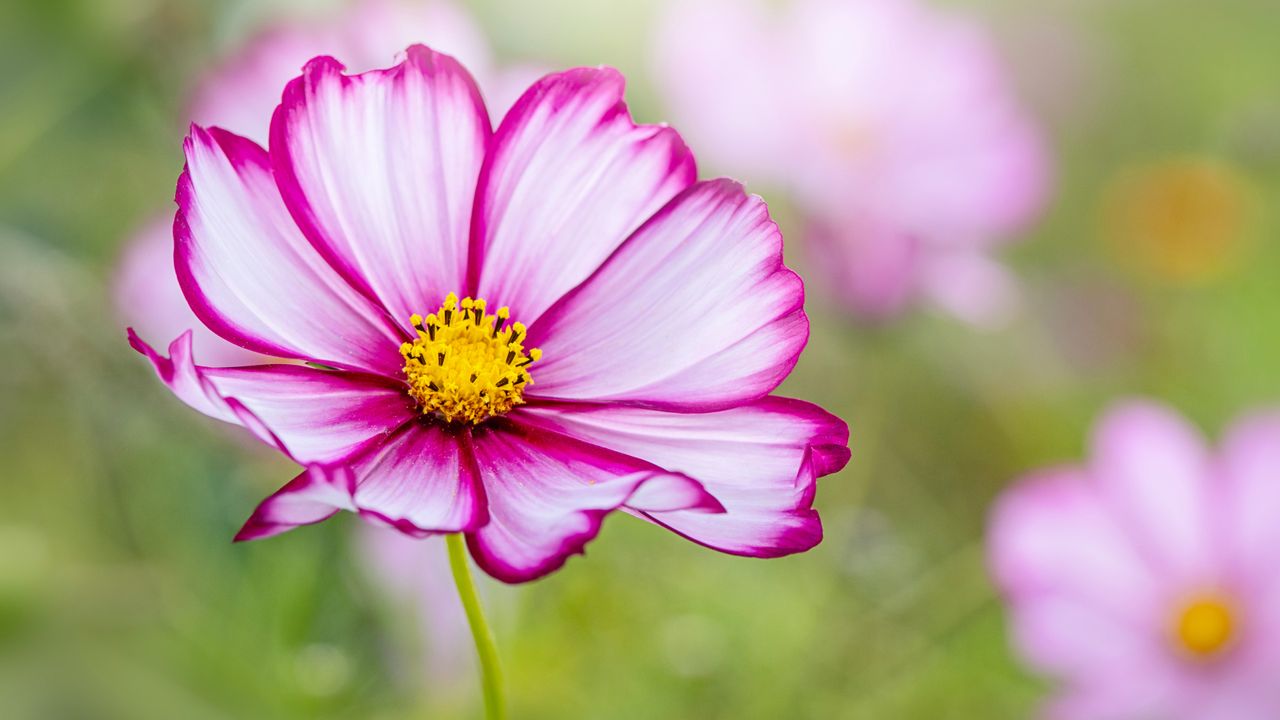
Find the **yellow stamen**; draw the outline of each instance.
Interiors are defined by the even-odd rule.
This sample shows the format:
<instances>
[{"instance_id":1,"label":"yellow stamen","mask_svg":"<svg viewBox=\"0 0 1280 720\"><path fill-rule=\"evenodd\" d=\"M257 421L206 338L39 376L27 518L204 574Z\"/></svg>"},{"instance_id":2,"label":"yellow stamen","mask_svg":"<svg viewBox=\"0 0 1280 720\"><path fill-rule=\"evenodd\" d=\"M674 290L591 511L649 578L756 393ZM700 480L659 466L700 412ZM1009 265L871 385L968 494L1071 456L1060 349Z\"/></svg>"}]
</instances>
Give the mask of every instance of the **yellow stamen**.
<instances>
[{"instance_id":1,"label":"yellow stamen","mask_svg":"<svg viewBox=\"0 0 1280 720\"><path fill-rule=\"evenodd\" d=\"M540 349L524 349L526 327L518 322L506 325L511 312L504 306L495 313L486 313L487 303L482 299L463 298L460 303L455 293L450 293L437 312L424 317L414 314L410 319L418 339L403 344L399 350L405 361L404 370L410 393L424 415L434 415L449 423L478 424L491 417L503 414L523 403L523 388L533 383L528 367L542 357Z\"/></svg>"},{"instance_id":2,"label":"yellow stamen","mask_svg":"<svg viewBox=\"0 0 1280 720\"><path fill-rule=\"evenodd\" d=\"M1208 658L1220 652L1234 639L1236 627L1236 618L1231 606L1221 598L1214 596L1205 596L1186 605L1178 616L1175 627L1177 639L1182 649L1199 658Z\"/></svg>"}]
</instances>

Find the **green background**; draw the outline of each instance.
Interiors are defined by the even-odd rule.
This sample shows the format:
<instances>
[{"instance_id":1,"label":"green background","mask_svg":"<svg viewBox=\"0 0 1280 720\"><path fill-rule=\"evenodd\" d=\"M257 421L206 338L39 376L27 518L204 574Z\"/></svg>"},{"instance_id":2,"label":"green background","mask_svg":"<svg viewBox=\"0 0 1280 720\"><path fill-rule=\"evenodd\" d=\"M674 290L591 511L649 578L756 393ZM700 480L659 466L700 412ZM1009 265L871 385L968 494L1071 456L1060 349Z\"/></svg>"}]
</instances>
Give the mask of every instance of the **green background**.
<instances>
[{"instance_id":1,"label":"green background","mask_svg":"<svg viewBox=\"0 0 1280 720\"><path fill-rule=\"evenodd\" d=\"M1050 685L1021 670L1008 648L1003 612L984 571L982 536L987 508L1000 489L1029 468L1078 458L1092 418L1117 397L1142 393L1172 402L1212 434L1238 411L1275 400L1280 386L1280 256L1273 218L1280 178L1280 7L1274 0L1019 1L955 3L989 22L1016 69L1024 96L1043 120L1057 159L1055 192L1044 218L1006 255L1025 284L1025 312L1009 329L986 333L922 311L883 327L863 327L811 294L812 341L784 393L819 401L851 423L853 461L819 486L827 540L808 554L770 562L724 557L624 516L612 517L586 555L545 580L516 588L490 587L515 718L1017 718L1029 715ZM432 685L416 652L416 620L372 581L352 540L357 521L349 516L265 542L233 545L229 539L259 499L291 476L289 467L177 403L126 344L108 294L113 263L130 232L169 202L181 163L182 104L193 81L270 12L262 3L143 0L20 0L0 4L0 713L16 719L441 718L478 716L472 688ZM1120 259L1103 225L1109 190L1129 169L1189 156L1220 163L1240 178L1250 209L1225 272L1192 286ZM629 74L631 104L643 120L663 119L646 57L653 5L572 0L514 3L484 0L472 6L502 60L536 59L550 66L612 64ZM785 231L797 225L785 199L746 179L770 201Z\"/></svg>"}]
</instances>

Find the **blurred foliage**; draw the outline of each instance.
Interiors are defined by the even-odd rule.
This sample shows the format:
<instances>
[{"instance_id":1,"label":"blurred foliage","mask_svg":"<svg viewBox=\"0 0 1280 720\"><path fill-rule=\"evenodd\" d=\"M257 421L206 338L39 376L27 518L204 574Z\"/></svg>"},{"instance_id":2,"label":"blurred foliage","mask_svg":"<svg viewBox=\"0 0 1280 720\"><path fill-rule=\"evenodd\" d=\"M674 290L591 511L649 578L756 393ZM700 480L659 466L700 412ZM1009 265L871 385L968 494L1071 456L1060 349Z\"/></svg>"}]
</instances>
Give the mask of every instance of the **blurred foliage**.
<instances>
[{"instance_id":1,"label":"blurred foliage","mask_svg":"<svg viewBox=\"0 0 1280 720\"><path fill-rule=\"evenodd\" d=\"M1241 408L1275 400L1280 386L1280 247L1273 241L1280 172L1279 6L1273 0L951 1L989 20L1053 137L1058 155L1057 198L1044 219L1010 254L1025 284L1026 310L1013 328L986 334L922 313L886 327L857 327L812 295L813 341L784 392L820 401L851 422L855 457L847 470L823 481L819 497L828 539L809 554L766 563L719 556L625 517L613 518L585 557L543 581L513 591L518 607L499 629L516 718L1016 718L1028 715L1044 688L1009 656L1000 608L984 575L981 538L987 504L1006 482L1027 468L1077 457L1091 417L1116 396L1139 393L1168 399L1211 428ZM159 0L17 0L0 6L0 330L0 700L5 718L379 718L475 716L473 700L434 696L400 648L414 629L369 580L350 538L355 520L344 518L262 543L232 545L229 539L259 498L289 477L290 469L173 401L124 341L107 293L113 259L130 232L169 200L180 162L181 106L191 81L265 13L261 3ZM1207 282L1176 283L1123 246L1138 234L1108 221L1119 184L1136 170L1189 160L1228 169L1252 210L1193 254L1227 247L1234 258ZM632 103L643 119L663 117L645 77L649 4L558 0L522 3L481 0L474 6L501 56L545 58L551 64L615 64L630 74ZM786 229L797 226L781 198L772 204Z\"/></svg>"}]
</instances>

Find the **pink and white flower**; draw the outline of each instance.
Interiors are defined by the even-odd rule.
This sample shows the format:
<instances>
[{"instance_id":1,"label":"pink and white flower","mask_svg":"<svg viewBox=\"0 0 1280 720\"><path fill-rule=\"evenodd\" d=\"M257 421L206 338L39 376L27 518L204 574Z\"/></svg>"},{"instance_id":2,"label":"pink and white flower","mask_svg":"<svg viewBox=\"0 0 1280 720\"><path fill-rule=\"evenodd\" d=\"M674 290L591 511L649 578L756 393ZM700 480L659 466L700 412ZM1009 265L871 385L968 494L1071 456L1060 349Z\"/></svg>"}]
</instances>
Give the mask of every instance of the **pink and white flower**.
<instances>
[{"instance_id":1,"label":"pink and white flower","mask_svg":"<svg viewBox=\"0 0 1280 720\"><path fill-rule=\"evenodd\" d=\"M984 326L1002 322L1016 302L1016 284L992 252L1033 218L1044 201L1047 157L1036 127L1012 96L1005 70L984 32L972 22L904 0L798 0L777 11L761 0L682 0L672 2L657 35L657 73L679 125L719 168L750 180L786 186L805 217L811 249L833 292L864 318L886 318L921 297L961 318Z\"/></svg>"},{"instance_id":2,"label":"pink and white flower","mask_svg":"<svg viewBox=\"0 0 1280 720\"><path fill-rule=\"evenodd\" d=\"M265 144L271 115L280 100L281 90L309 59L330 50L355 68L368 69L384 63L418 38L462 59L481 79L491 110L501 114L539 73L529 64L495 68L480 29L459 7L447 2L411 3L398 0L362 0L327 18L286 20L253 38L201 81L187 112L196 122L230 129ZM431 694L454 693L467 681L457 673L472 650L465 620L455 595L442 549L366 524L356 539L371 579L397 603L416 607L425 639L424 656L432 686ZM193 355L201 362L219 367L270 363L271 358L238 346L213 333L198 320L184 298L174 268L173 216L168 212L154 218L126 245L115 278L115 303L122 319L145 337L172 338L191 330Z\"/></svg>"},{"instance_id":3,"label":"pink and white flower","mask_svg":"<svg viewBox=\"0 0 1280 720\"><path fill-rule=\"evenodd\" d=\"M332 54L353 70L366 70L385 65L398 52L415 42L429 42L434 48L458 58L478 77L490 109L501 114L542 71L525 63L496 68L482 31L463 9L447 1L361 0L328 17L282 19L235 51L200 81L185 115L202 126L219 126L266 145L270 118L280 100L281 90L308 60L321 54ZM172 215L168 212L148 220L126 246L118 265L114 285L116 308L123 321L148 337L174 337L191 328L195 355L200 361L216 365L244 365L264 362L267 358L221 339L199 322L184 300L173 270Z\"/></svg>"},{"instance_id":4,"label":"pink and white flower","mask_svg":"<svg viewBox=\"0 0 1280 720\"><path fill-rule=\"evenodd\" d=\"M197 317L220 337L257 353L309 363L219 369L194 363L189 333L177 338L164 358L134 334L131 341L179 398L208 415L242 425L306 469L258 508L237 537L266 537L347 510L415 536L462 532L477 562L496 578L515 583L553 572L597 534L605 514L620 509L723 552L768 558L809 549L822 537L813 501L816 480L848 461L846 425L812 404L768 395L792 369L808 337L801 280L782 263L780 235L763 202L730 180L697 181L693 155L670 127L634 124L622 99L624 79L610 68L582 68L542 77L517 100L495 131L472 76L450 56L415 45L395 67L350 76L332 57L316 57L287 87L271 122L270 150L224 130L194 126L185 144L187 166L178 184L174 255L180 286Z\"/></svg>"},{"instance_id":5,"label":"pink and white flower","mask_svg":"<svg viewBox=\"0 0 1280 720\"><path fill-rule=\"evenodd\" d=\"M1211 450L1198 432L1172 410L1154 403L1133 401L1114 407L1100 422L1093 436L1091 458L1082 466L1061 467L1032 474L1007 491L994 510L989 535L989 554L994 576L1008 601L1016 647L1031 666L1063 681L1063 691L1046 707L1046 717L1070 719L1259 720L1280 716L1280 582L1273 550L1280 545L1280 410L1249 415L1230 428L1217 451Z\"/></svg>"}]
</instances>

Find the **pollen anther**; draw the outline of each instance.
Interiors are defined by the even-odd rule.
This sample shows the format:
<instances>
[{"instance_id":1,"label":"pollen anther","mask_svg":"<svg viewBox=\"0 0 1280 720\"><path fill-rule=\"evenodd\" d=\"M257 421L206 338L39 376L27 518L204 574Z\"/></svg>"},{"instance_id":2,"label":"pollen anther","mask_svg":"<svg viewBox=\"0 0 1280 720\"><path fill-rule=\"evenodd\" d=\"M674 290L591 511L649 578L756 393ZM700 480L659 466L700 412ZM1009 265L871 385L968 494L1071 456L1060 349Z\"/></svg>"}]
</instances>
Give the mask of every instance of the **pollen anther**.
<instances>
[{"instance_id":1,"label":"pollen anther","mask_svg":"<svg viewBox=\"0 0 1280 720\"><path fill-rule=\"evenodd\" d=\"M511 312L506 306L487 314L484 299L463 298L460 303L455 293L450 293L437 312L424 317L416 314L409 318L418 338L401 345L400 352L405 361L404 372L409 391L423 415L438 417L446 422L477 424L491 417L503 414L523 403L523 388L533 383L528 367L541 358L541 350L523 348L525 327L517 322L505 327Z\"/></svg>"}]
</instances>

